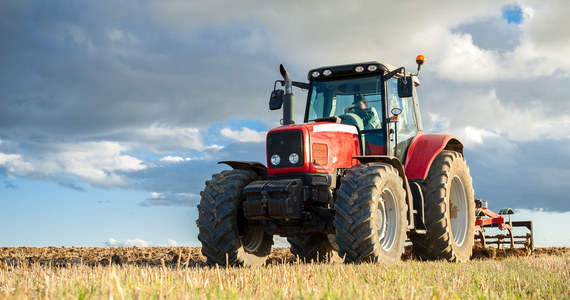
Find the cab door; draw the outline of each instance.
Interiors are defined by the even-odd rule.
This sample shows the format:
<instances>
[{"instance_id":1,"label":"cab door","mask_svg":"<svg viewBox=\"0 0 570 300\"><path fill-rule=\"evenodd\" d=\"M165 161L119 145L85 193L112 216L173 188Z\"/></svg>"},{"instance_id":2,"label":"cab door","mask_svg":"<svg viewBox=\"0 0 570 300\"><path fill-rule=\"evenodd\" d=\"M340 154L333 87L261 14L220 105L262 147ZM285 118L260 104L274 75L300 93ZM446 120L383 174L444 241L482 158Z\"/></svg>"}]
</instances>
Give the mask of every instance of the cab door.
<instances>
[{"instance_id":1,"label":"cab door","mask_svg":"<svg viewBox=\"0 0 570 300\"><path fill-rule=\"evenodd\" d=\"M418 112L417 103L413 97L403 98L398 97L397 82L397 78L392 78L388 80L387 89L387 103L389 116L392 116L391 111L394 108L399 108L403 111L399 116L397 123L390 123L390 132L397 132L390 134L391 150L389 154L398 157L403 162L409 146L411 142L421 128ZM415 95L415 90L413 94Z\"/></svg>"}]
</instances>

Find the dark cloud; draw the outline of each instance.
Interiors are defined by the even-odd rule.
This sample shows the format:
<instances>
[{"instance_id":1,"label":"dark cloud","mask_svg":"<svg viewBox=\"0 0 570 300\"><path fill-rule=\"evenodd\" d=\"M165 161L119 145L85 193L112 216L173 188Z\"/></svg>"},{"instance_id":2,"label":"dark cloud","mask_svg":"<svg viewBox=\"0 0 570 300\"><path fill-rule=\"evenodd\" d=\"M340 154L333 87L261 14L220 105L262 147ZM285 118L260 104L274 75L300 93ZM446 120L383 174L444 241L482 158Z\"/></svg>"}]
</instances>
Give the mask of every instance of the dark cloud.
<instances>
[{"instance_id":1,"label":"dark cloud","mask_svg":"<svg viewBox=\"0 0 570 300\"><path fill-rule=\"evenodd\" d=\"M424 72L420 77L422 84L418 90L426 131L433 133L452 133L464 141L467 160L470 168L477 197L488 200L491 208L498 209L505 207L524 208L542 208L549 211L570 211L568 196L570 188L564 181L570 174L570 137L569 116L570 106L564 87L566 78L557 76L530 78L505 78L483 82L455 82L435 77L426 64ZM465 131L469 126L471 133Z\"/></svg>"},{"instance_id":2,"label":"dark cloud","mask_svg":"<svg viewBox=\"0 0 570 300\"><path fill-rule=\"evenodd\" d=\"M265 164L265 147L264 143L258 143L251 142L247 143L236 143L228 145L222 149L209 151L209 158L200 160L194 160L161 164L144 170L125 174L133 184L133 188L159 194L154 197L150 197L140 204L144 206L165 205L185 205L194 206L198 203L200 199L198 195L204 189L205 181L210 179L212 175L231 168L224 164L218 164L218 161L234 160L243 161L258 161Z\"/></svg>"},{"instance_id":3,"label":"dark cloud","mask_svg":"<svg viewBox=\"0 0 570 300\"><path fill-rule=\"evenodd\" d=\"M570 128L568 123L570 119L570 103L566 94L565 85L566 78L555 76L549 77L515 78L504 77L496 80L481 82L459 82L438 78L429 67L425 66L424 73L419 76L422 83L418 90L424 125L429 131L436 127L434 123L439 120L449 122L447 130L457 130L469 126L479 129L501 132L513 140L565 139L570 143ZM433 114L438 117L432 120Z\"/></svg>"},{"instance_id":4,"label":"dark cloud","mask_svg":"<svg viewBox=\"0 0 570 300\"><path fill-rule=\"evenodd\" d=\"M463 24L450 30L454 33L459 33L470 34L473 40L473 44L483 49L492 50L509 51L514 49L519 45L522 32L520 28L515 24L507 22L506 19L496 19L486 20L467 24Z\"/></svg>"},{"instance_id":5,"label":"dark cloud","mask_svg":"<svg viewBox=\"0 0 570 300\"><path fill-rule=\"evenodd\" d=\"M106 10L94 4L61 1L44 5L37 4L23 10L18 3L4 5L19 12L0 33L2 41L0 79L1 98L0 115L0 136L20 136L45 135L62 138L101 134L121 128L129 128L161 122L189 126L195 126L216 120L223 121L238 115L242 118L258 116L265 112L268 95L273 82L277 77L278 61L267 53L251 51L239 42L255 33L249 27L230 24L221 27L205 28L189 34L172 32L154 25L141 10L123 14L107 14Z\"/></svg>"},{"instance_id":6,"label":"dark cloud","mask_svg":"<svg viewBox=\"0 0 570 300\"><path fill-rule=\"evenodd\" d=\"M570 187L565 183L570 173L570 144L566 141L549 141L513 143L502 137L489 138L482 144L466 148L466 156L473 179L476 196L488 201L490 208L496 210L506 207L532 209L541 208L548 211L570 211L570 203L569 199Z\"/></svg>"},{"instance_id":7,"label":"dark cloud","mask_svg":"<svg viewBox=\"0 0 570 300\"><path fill-rule=\"evenodd\" d=\"M61 181L57 183L59 184L59 185L76 191L83 192L87 191L87 189L81 186L76 183L72 182L67 182Z\"/></svg>"},{"instance_id":8,"label":"dark cloud","mask_svg":"<svg viewBox=\"0 0 570 300\"><path fill-rule=\"evenodd\" d=\"M482 49L488 50L505 51L511 51L520 45L521 38L523 34L523 30L520 25L523 21L523 13L521 7L517 5L508 5L501 8L502 16L488 19L480 20L474 22L462 24L451 29L451 33L466 34L471 35L474 45Z\"/></svg>"}]
</instances>

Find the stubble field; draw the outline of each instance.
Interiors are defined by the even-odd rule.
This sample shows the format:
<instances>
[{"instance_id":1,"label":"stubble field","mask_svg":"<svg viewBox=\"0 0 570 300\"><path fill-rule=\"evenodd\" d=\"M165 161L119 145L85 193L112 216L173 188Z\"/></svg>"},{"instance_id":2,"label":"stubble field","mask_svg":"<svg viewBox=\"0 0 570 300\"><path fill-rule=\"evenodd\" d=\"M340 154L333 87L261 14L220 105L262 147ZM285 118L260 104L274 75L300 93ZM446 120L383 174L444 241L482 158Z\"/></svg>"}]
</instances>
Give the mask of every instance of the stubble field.
<instances>
[{"instance_id":1,"label":"stubble field","mask_svg":"<svg viewBox=\"0 0 570 300\"><path fill-rule=\"evenodd\" d=\"M504 299L521 298L570 299L570 248L539 248L534 252L485 249L474 249L474 259L466 263L422 262L405 255L403 261L385 264L302 263L292 256L287 248L274 248L266 266L251 268L229 268L207 267L199 248L178 247L164 248L61 248L49 247L45 248L0 248L0 298L68 298L79 299L102 298L124 299L139 298L164 298L168 299L185 298L216 299L220 298L245 299L249 298L322 299L341 298L345 299L400 298L412 299L485 298Z\"/></svg>"}]
</instances>

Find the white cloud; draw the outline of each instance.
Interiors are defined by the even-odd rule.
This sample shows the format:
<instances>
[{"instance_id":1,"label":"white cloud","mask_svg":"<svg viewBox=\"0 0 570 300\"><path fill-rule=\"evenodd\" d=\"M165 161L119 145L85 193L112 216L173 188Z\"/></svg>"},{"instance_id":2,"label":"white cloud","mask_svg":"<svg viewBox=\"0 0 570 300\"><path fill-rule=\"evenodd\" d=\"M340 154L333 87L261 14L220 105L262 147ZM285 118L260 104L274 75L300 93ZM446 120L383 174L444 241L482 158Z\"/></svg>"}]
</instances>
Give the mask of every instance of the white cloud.
<instances>
[{"instance_id":1,"label":"white cloud","mask_svg":"<svg viewBox=\"0 0 570 300\"><path fill-rule=\"evenodd\" d=\"M220 145L214 144L208 146L204 149L213 150L220 150L225 148L225 147Z\"/></svg>"},{"instance_id":2,"label":"white cloud","mask_svg":"<svg viewBox=\"0 0 570 300\"><path fill-rule=\"evenodd\" d=\"M498 57L497 52L481 49L474 45L471 35L467 34L453 34L441 41L443 46L443 54L440 62L435 68L439 76L452 81L465 82L474 82L495 80L498 76L502 76L502 72L499 72Z\"/></svg>"},{"instance_id":3,"label":"white cloud","mask_svg":"<svg viewBox=\"0 0 570 300\"><path fill-rule=\"evenodd\" d=\"M30 163L23 160L21 155L17 154L10 154L0 153L0 165L3 165L7 169L8 173L11 173L15 175L25 175L33 171L34 167Z\"/></svg>"},{"instance_id":4,"label":"white cloud","mask_svg":"<svg viewBox=\"0 0 570 300\"><path fill-rule=\"evenodd\" d=\"M521 8L523 16L523 19L526 23L534 18L535 10L530 6L522 6Z\"/></svg>"},{"instance_id":5,"label":"white cloud","mask_svg":"<svg viewBox=\"0 0 570 300\"><path fill-rule=\"evenodd\" d=\"M505 79L518 80L526 78L534 78L542 76L570 77L570 59L567 54L570 50L570 39L568 35L560 34L559 28L567 28L570 24L565 12L568 8L568 3L553 1L527 1L521 7L523 14L523 20L510 35L518 35L519 42L513 49L506 51L492 51L478 48L474 45L468 34L461 34L448 37L441 35L442 39L437 40L438 44L444 45L444 51L434 57L441 62L438 74L444 78L458 82L491 81L498 79ZM493 16L488 14L486 23L494 22ZM506 41L498 39L494 43L500 44ZM505 23L507 20L499 20Z\"/></svg>"},{"instance_id":6,"label":"white cloud","mask_svg":"<svg viewBox=\"0 0 570 300\"><path fill-rule=\"evenodd\" d=\"M495 89L483 92L460 90L464 93L460 97L443 93L440 97L429 99L433 101L430 106L437 109L438 113L428 113L427 131L450 133L463 138L468 142L479 144L483 142L485 138L494 136L501 135L513 141L531 141L549 139L570 139L570 112L556 111L558 115L552 116L546 110L547 106L542 103L525 101L521 100L517 103L506 103L499 98Z\"/></svg>"},{"instance_id":7,"label":"white cloud","mask_svg":"<svg viewBox=\"0 0 570 300\"><path fill-rule=\"evenodd\" d=\"M492 81L498 76L513 78L553 74L557 68L570 69L570 60L566 54L570 46L570 39L560 33L559 29L569 27L570 23L565 13L568 3L560 1L525 1L521 6L523 13L523 22L520 26L521 44L512 52L498 52L481 49L474 45L469 34L452 34L449 29L466 23L500 20L506 23L501 17L501 10L510 1L480 1L458 5L419 7L411 3L390 3L354 1L348 5L344 2L333 1L325 7L320 3L306 3L306 9L299 11L294 3L266 3L258 1L243 1L239 8L226 13L220 13L218 8L225 1L211 1L199 5L176 0L153 3L152 17L157 22L182 31L194 31L207 24L221 26L228 24L252 23L248 37L238 37L234 43L238 45L245 40L251 40L254 45L264 45L266 51L291 55L293 49L310 49L301 57L290 57L302 64L314 65L343 63L364 60L388 59L394 64L410 64L415 51L421 51L428 56L428 62L434 62L439 74L444 78L460 81ZM414 16L414 22L402 22L399 13L387 14L380 20L373 18L362 18L362 10L404 12ZM386 24L397 24L398 30L383 30L381 40L369 38L371 28L381 28ZM296 11L287 27L281 25L279 15L288 11ZM344 22L324 22L322 17L332 15ZM389 47L396 44L405 45L406 50L401 47ZM265 29L260 32L258 23ZM377 57L377 53L383 53L383 57Z\"/></svg>"},{"instance_id":8,"label":"white cloud","mask_svg":"<svg viewBox=\"0 0 570 300\"><path fill-rule=\"evenodd\" d=\"M147 247L152 246L152 244L139 238L131 239L127 239L122 241L118 241L111 237L110 237L106 243L105 241L105 246L108 247L131 247L135 246L140 247Z\"/></svg>"},{"instance_id":9,"label":"white cloud","mask_svg":"<svg viewBox=\"0 0 570 300\"><path fill-rule=\"evenodd\" d=\"M239 142L261 142L265 141L265 139L267 132L263 131L258 131L242 126L240 130L234 130L228 127L224 127L220 132L224 136L230 138Z\"/></svg>"},{"instance_id":10,"label":"white cloud","mask_svg":"<svg viewBox=\"0 0 570 300\"><path fill-rule=\"evenodd\" d=\"M131 239L126 239L121 241L117 241L117 240L111 237L109 237L107 241L103 244L107 247L134 247L132 246L140 247L151 247L156 246L155 244L151 243L139 238ZM167 242L167 246L172 247L179 247L180 245L177 241L172 239L168 239Z\"/></svg>"},{"instance_id":11,"label":"white cloud","mask_svg":"<svg viewBox=\"0 0 570 300\"><path fill-rule=\"evenodd\" d=\"M193 150L202 151L207 147L204 142L203 136L198 128L171 126L157 123L149 127L140 129L134 131L133 141L151 148L157 153L168 152L179 149L184 150Z\"/></svg>"},{"instance_id":12,"label":"white cloud","mask_svg":"<svg viewBox=\"0 0 570 300\"><path fill-rule=\"evenodd\" d=\"M463 133L457 134L455 135L462 137L461 140L467 147L471 144L481 144L484 142L484 138L491 137L495 137L500 136L497 134L489 131L485 129L481 129L468 126L463 129Z\"/></svg>"},{"instance_id":13,"label":"white cloud","mask_svg":"<svg viewBox=\"0 0 570 300\"><path fill-rule=\"evenodd\" d=\"M89 142L85 143L71 144L64 147L62 152L56 154L59 162L62 167L62 171L74 175L87 181L105 185L113 183L122 184L124 183L122 176L116 174L117 171L130 172L145 169L146 167L141 160L129 155L124 155L121 153L129 149L115 142Z\"/></svg>"},{"instance_id":14,"label":"white cloud","mask_svg":"<svg viewBox=\"0 0 570 300\"><path fill-rule=\"evenodd\" d=\"M165 156L160 159L161 162L173 163L177 163L185 161L189 161L193 159L191 158L185 158L177 156Z\"/></svg>"},{"instance_id":15,"label":"white cloud","mask_svg":"<svg viewBox=\"0 0 570 300\"><path fill-rule=\"evenodd\" d=\"M147 199L140 203L141 206L191 206L195 205L200 198L200 195L193 193L172 193L170 192L166 193L152 192L151 197Z\"/></svg>"},{"instance_id":16,"label":"white cloud","mask_svg":"<svg viewBox=\"0 0 570 300\"><path fill-rule=\"evenodd\" d=\"M146 168L142 161L132 156L123 154L128 148L119 144L120 143L103 141L99 142L70 143L53 146L43 152L38 153L33 157L27 157L20 154L12 154L0 153L0 165L4 166L9 174L26 177L29 176L43 178L60 174L68 174L97 186L121 186L126 184L126 179L118 173L138 171Z\"/></svg>"}]
</instances>

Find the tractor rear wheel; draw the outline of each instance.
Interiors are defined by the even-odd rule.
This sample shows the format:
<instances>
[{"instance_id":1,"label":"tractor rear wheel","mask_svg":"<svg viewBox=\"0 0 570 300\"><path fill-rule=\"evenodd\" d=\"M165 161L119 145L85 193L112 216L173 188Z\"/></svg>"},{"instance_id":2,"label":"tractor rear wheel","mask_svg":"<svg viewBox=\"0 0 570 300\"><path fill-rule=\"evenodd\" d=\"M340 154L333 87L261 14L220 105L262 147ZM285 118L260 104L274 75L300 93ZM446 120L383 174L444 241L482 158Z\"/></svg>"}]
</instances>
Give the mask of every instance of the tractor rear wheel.
<instances>
[{"instance_id":1,"label":"tractor rear wheel","mask_svg":"<svg viewBox=\"0 0 570 300\"><path fill-rule=\"evenodd\" d=\"M468 167L462 154L454 151L443 150L435 159L431 166L425 182L425 220L427 231L425 235L413 234L410 237L413 244L413 252L419 259L430 260L444 259L450 261L466 261L470 259L474 242L475 228L475 211L474 192Z\"/></svg>"},{"instance_id":2,"label":"tractor rear wheel","mask_svg":"<svg viewBox=\"0 0 570 300\"><path fill-rule=\"evenodd\" d=\"M206 181L206 186L201 195L201 200L198 206L199 216L197 222L199 233L198 238L202 244L202 253L206 256L208 265L244 265L251 266L264 264L273 244L273 236L264 232L263 226L250 226L244 216L241 206L243 200L241 196L242 189L257 178L256 172L249 170L227 170L212 176L212 180Z\"/></svg>"},{"instance_id":3,"label":"tractor rear wheel","mask_svg":"<svg viewBox=\"0 0 570 300\"><path fill-rule=\"evenodd\" d=\"M291 246L290 250L293 255L298 256L300 260L307 262L313 261L318 262L324 262L330 259L334 254L333 252L337 250L327 235L323 233L313 233L311 234L307 234L288 237L287 239Z\"/></svg>"},{"instance_id":4,"label":"tractor rear wheel","mask_svg":"<svg viewBox=\"0 0 570 300\"><path fill-rule=\"evenodd\" d=\"M406 217L407 207L403 182L397 171L391 165L382 163L369 163L357 165L347 170L345 175L341 180L341 184L337 194L337 201L335 205L335 217L334 224L336 231L336 241L339 247L339 256L347 262L381 261L400 260L404 250L404 243L406 239L407 215Z\"/></svg>"}]
</instances>

